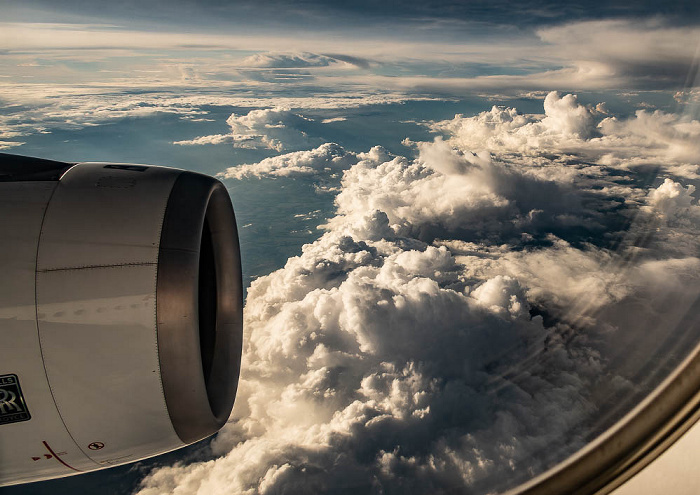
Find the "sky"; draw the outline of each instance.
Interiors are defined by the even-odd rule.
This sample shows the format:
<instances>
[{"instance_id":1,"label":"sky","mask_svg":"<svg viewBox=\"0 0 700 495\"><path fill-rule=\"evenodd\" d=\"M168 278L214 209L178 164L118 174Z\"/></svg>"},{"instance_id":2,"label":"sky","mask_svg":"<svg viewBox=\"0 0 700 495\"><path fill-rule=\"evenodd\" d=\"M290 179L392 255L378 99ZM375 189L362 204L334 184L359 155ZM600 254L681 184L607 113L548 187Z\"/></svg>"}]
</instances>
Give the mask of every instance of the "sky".
<instances>
[{"instance_id":1,"label":"sky","mask_svg":"<svg viewBox=\"0 0 700 495\"><path fill-rule=\"evenodd\" d=\"M551 2L239 2L0 2L0 150L67 161L95 160L173 165L218 176L229 189L238 219L246 289L244 366L232 417L215 438L178 453L85 476L1 490L3 494L88 491L141 494L404 493L486 493L511 488L563 460L610 426L651 390L699 339L692 322L700 289L698 238L700 167L700 91L697 86L700 34L698 2L587 2L566 6Z\"/></svg>"}]
</instances>

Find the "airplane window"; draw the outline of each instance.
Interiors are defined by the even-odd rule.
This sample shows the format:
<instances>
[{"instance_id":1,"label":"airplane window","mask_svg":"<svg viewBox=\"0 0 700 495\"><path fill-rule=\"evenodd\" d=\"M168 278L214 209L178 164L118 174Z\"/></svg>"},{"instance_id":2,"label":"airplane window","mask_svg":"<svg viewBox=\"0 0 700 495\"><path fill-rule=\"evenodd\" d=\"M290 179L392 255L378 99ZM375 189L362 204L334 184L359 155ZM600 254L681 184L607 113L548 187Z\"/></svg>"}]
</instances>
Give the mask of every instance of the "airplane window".
<instances>
[{"instance_id":1,"label":"airplane window","mask_svg":"<svg viewBox=\"0 0 700 495\"><path fill-rule=\"evenodd\" d=\"M535 0L520 2L335 2L328 0L252 2L98 2L29 0L20 4L0 1L0 151L66 162L103 162L168 165L218 177L229 191L238 222L245 292L244 342L240 381L232 416L215 437L149 460L84 475L0 488L2 494L91 492L149 495L165 493L387 493L595 493L617 487L693 425L700 375L700 88L700 5L695 2L640 3L587 1L577 5ZM47 161L37 172L41 181L57 170Z\"/></svg>"}]
</instances>

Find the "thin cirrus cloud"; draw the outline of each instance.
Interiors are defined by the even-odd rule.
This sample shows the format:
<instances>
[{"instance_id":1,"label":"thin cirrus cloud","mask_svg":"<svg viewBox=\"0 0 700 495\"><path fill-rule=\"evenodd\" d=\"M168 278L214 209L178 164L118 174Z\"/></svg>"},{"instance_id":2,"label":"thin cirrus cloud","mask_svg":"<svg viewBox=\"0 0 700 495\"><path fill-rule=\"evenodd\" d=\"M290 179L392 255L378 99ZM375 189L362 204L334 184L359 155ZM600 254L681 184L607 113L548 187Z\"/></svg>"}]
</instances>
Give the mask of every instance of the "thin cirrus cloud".
<instances>
[{"instance_id":1,"label":"thin cirrus cloud","mask_svg":"<svg viewBox=\"0 0 700 495\"><path fill-rule=\"evenodd\" d=\"M194 121L207 118L209 111L202 108L208 105L262 109L252 115L271 115L275 108L284 109L316 110L357 108L366 105L380 105L410 101L427 101L441 99L437 96L421 95L408 95L402 92L345 91L291 96L284 91L273 89L259 90L255 95L239 94L240 86L230 85L219 88L219 94L201 94L197 89L200 83L188 82L176 95L160 92L161 84L168 88L170 83L160 83L155 87L147 81L140 88L138 81L133 81L132 89L142 89L140 94L121 94L122 84L106 84L91 88L80 85L59 86L48 84L14 85L0 86L0 97L7 101L10 108L6 113L0 113L0 148L9 149L23 145L22 137L41 132L50 132L55 129L78 129L131 117L146 117L162 114L170 114ZM238 147L278 149L288 150L315 144L320 143L312 138L308 139L298 130L281 130L280 123L257 122L251 117L236 125L242 131L235 142L233 134L217 134L175 141L176 145L198 145L232 143ZM292 120L299 112L289 112ZM244 114L234 118L242 118L248 115Z\"/></svg>"},{"instance_id":2,"label":"thin cirrus cloud","mask_svg":"<svg viewBox=\"0 0 700 495\"><path fill-rule=\"evenodd\" d=\"M242 65L247 67L266 68L292 68L315 67L326 67L338 61L331 57L310 53L273 53L270 52L251 55L242 61Z\"/></svg>"},{"instance_id":3,"label":"thin cirrus cloud","mask_svg":"<svg viewBox=\"0 0 700 495\"><path fill-rule=\"evenodd\" d=\"M22 135L59 128L93 125L127 116L143 116L150 113L203 114L202 105L234 105L269 108L345 108L379 103L497 93L506 97L551 89L605 91L615 86L639 91L664 90L681 91L698 76L691 71L700 36L696 25L674 26L663 20L616 20L574 22L525 30L516 35L467 38L459 42L436 36L427 41L373 33L358 38L355 32L341 30L332 38L306 33L276 32L269 35L156 32L111 24L89 24L4 22L1 26L4 35L0 40L4 77L0 81L0 96L7 104L0 118L0 139L5 150L22 144ZM254 133L262 139L267 133L243 129L238 139L218 137L178 142L182 145L232 139L241 146L268 146L251 137ZM288 148L273 143L270 149L287 150L302 149L301 145ZM683 98L695 100L698 93L686 92ZM200 92L204 84L211 90Z\"/></svg>"},{"instance_id":4,"label":"thin cirrus cloud","mask_svg":"<svg viewBox=\"0 0 700 495\"><path fill-rule=\"evenodd\" d=\"M697 220L700 210L690 178L698 178L697 122L661 112L641 112L622 120L600 106L581 105L574 95L548 94L542 114L524 115L500 106L478 115L430 123L440 136L433 141L415 143L417 158L394 156L379 147L354 155L331 143L225 171L224 179L292 174L321 175L344 169L335 215L327 222L324 233L282 268L251 283L244 316L247 332L241 381L233 417L212 444L213 459L156 468L143 480L138 494L175 493L334 493L351 490L373 493L445 493L455 489L495 490L524 480L584 445L590 431L581 426L601 412L600 397L615 397L616 404L639 393L629 378L624 355L612 353L622 341L631 356L646 345L653 349L676 328L668 313L693 306L699 279ZM645 163L661 163L664 181L657 185L643 182ZM658 160L671 148L683 149L664 162Z\"/></svg>"},{"instance_id":5,"label":"thin cirrus cloud","mask_svg":"<svg viewBox=\"0 0 700 495\"><path fill-rule=\"evenodd\" d=\"M246 69L315 69L313 74L326 75L317 81L333 86L350 83L367 87L376 87L455 89L459 88L545 89L547 79L556 88L598 89L618 85L654 89L682 84L700 41L700 31L694 26L671 26L659 21L620 20L586 21L525 31L517 36L508 36L457 40L435 38L430 40L393 38L387 34L377 34L359 38L351 32L340 31L334 38L323 38L312 34L279 32L275 35L190 34L140 31L121 26L35 23L3 23L2 49L19 65L35 62L31 54L45 50L70 51L77 61L101 50L126 50L120 57L132 57L141 54L152 70L152 60L142 52L154 49L164 51L156 57L161 65L165 56L169 63L190 63L200 73L215 79L245 78ZM445 77L438 74L461 65L467 69L471 63L494 67L486 75ZM223 65L220 52L233 50L241 52L240 58L227 56ZM509 73L504 67L523 67L525 73L514 75ZM387 66L401 69L388 77L385 73ZM244 51L255 51L253 55L244 55Z\"/></svg>"}]
</instances>

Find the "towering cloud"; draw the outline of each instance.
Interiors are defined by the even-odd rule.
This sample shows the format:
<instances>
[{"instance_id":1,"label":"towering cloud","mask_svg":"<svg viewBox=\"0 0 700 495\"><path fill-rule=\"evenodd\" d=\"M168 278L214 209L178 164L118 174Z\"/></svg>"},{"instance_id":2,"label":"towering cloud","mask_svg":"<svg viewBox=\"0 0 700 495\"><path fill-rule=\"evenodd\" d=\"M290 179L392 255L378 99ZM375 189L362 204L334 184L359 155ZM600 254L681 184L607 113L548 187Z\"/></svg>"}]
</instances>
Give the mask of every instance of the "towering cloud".
<instances>
[{"instance_id":1,"label":"towering cloud","mask_svg":"<svg viewBox=\"0 0 700 495\"><path fill-rule=\"evenodd\" d=\"M603 103L593 107L580 104L574 95L563 96L555 91L545 97L544 115L522 115L512 108L494 106L491 110L472 117L457 115L451 120L432 123L430 127L435 131L449 135L449 143L456 148L476 152L484 151L497 155L513 154L509 159L518 160L535 173L552 160L541 161L543 156L570 155L570 159L627 170L651 165L660 166L670 173L692 179L698 178L698 157L700 153L700 122L683 115L654 111L638 110L632 118L622 119L609 115ZM549 167L546 175L553 173L563 177L567 174L577 174L575 167Z\"/></svg>"},{"instance_id":2,"label":"towering cloud","mask_svg":"<svg viewBox=\"0 0 700 495\"><path fill-rule=\"evenodd\" d=\"M574 96L552 93L545 98L545 115L520 115L516 110L496 107L482 114L432 124L443 136L416 145L416 158L393 156L379 146L359 155L330 144L227 170L223 177L234 180L250 176L343 173L335 214L325 226L326 232L280 269L254 281L249 289L245 313L246 337L242 379L233 416L212 444L211 459L156 469L142 481L140 495L168 493L433 493L494 491L524 480L585 445L594 430L608 425L595 422L610 397L633 398L644 391L630 380L629 362L614 352L622 342L631 353L675 329L667 311L686 310L697 295L700 260L686 247L669 249L679 238L689 241L698 209L693 187L678 174L648 186L635 168L656 159L670 143L641 121L665 120L675 126L672 142L681 149L692 148L696 123L663 114L640 113L628 121L616 121L601 107L582 106ZM665 174L695 173L699 164L681 152L664 161ZM640 128L649 128L650 139L640 147Z\"/></svg>"}]
</instances>

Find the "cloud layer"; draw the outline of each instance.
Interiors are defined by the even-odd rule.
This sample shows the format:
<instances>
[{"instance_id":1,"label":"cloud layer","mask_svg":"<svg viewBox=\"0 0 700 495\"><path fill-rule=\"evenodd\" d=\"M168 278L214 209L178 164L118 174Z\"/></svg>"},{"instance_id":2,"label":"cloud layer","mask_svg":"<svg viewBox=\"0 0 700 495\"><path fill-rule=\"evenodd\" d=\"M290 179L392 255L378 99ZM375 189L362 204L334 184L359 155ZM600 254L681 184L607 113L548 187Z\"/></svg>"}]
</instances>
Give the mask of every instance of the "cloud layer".
<instances>
[{"instance_id":1,"label":"cloud layer","mask_svg":"<svg viewBox=\"0 0 700 495\"><path fill-rule=\"evenodd\" d=\"M335 143L326 143L311 151L299 151L268 158L254 164L245 164L229 168L217 176L226 179L241 179L247 177L278 177L300 175L332 174L347 168L358 161L358 155L347 151Z\"/></svg>"},{"instance_id":2,"label":"cloud layer","mask_svg":"<svg viewBox=\"0 0 700 495\"><path fill-rule=\"evenodd\" d=\"M252 55L243 60L243 65L246 66L260 68L292 68L315 67L326 67L337 62L334 58L323 55L305 52L299 53L281 53L270 52Z\"/></svg>"},{"instance_id":3,"label":"cloud layer","mask_svg":"<svg viewBox=\"0 0 700 495\"><path fill-rule=\"evenodd\" d=\"M218 144L229 142L236 148L245 148L249 149L266 148L280 152L284 150L305 148L314 142L304 131L298 128L308 119L285 108L253 109L245 115L232 114L227 120L232 133L203 136L191 140L175 141L174 144L187 146L198 145Z\"/></svg>"},{"instance_id":4,"label":"cloud layer","mask_svg":"<svg viewBox=\"0 0 700 495\"><path fill-rule=\"evenodd\" d=\"M416 143L416 158L394 156L379 147L359 155L330 144L226 170L225 179L302 174L320 177L344 170L335 216L327 222L326 232L278 270L252 282L245 307L246 340L242 377L233 416L212 444L212 460L158 468L144 479L139 493L381 493L483 493L515 485L585 445L594 431L610 425L596 422L611 397L623 404L646 392L632 380L635 368L615 351L622 345L633 357L676 330L671 315L688 310L698 293L697 223L699 206L688 178L697 178L698 159L691 160L698 123L667 114L641 112L628 120L616 120L602 107L581 106L575 96L550 93L544 101L544 115L522 115L513 109L495 107L489 112L431 124L442 135L431 142ZM639 170L649 163L660 164L665 180L651 185Z\"/></svg>"},{"instance_id":5,"label":"cloud layer","mask_svg":"<svg viewBox=\"0 0 700 495\"><path fill-rule=\"evenodd\" d=\"M651 101L660 99L659 89L670 95L689 91L697 77L696 51L700 34L696 23L679 24L669 17L591 20L513 30L492 29L482 37L470 34L483 28L462 22L421 23L424 29L374 30L353 25L327 36L282 30L271 33L186 33L164 29L150 31L128 25L37 22L0 22L4 36L0 41L0 147L13 148L23 142L19 136L61 128L76 128L118 118L149 115L156 112L201 113L204 105L235 105L256 108L335 108L427 98L464 97L479 93L492 97L496 93L510 97L549 89L593 91L646 92Z\"/></svg>"}]
</instances>

